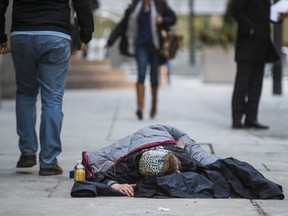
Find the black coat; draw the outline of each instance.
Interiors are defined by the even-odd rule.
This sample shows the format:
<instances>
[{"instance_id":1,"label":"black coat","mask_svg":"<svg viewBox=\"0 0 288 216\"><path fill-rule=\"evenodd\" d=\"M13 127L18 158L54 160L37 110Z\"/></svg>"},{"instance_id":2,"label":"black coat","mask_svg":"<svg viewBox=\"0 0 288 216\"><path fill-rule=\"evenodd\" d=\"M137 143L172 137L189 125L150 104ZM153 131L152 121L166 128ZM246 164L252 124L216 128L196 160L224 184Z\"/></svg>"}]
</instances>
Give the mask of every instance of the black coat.
<instances>
[{"instance_id":1,"label":"black coat","mask_svg":"<svg viewBox=\"0 0 288 216\"><path fill-rule=\"evenodd\" d=\"M235 53L235 61L251 61L268 62L272 62L280 58L279 57L273 45L271 40L270 19L270 7L271 5L270 0L233 0L231 9L232 15L235 19L238 24L238 30L236 42ZM253 29L255 33L249 33Z\"/></svg>"}]
</instances>

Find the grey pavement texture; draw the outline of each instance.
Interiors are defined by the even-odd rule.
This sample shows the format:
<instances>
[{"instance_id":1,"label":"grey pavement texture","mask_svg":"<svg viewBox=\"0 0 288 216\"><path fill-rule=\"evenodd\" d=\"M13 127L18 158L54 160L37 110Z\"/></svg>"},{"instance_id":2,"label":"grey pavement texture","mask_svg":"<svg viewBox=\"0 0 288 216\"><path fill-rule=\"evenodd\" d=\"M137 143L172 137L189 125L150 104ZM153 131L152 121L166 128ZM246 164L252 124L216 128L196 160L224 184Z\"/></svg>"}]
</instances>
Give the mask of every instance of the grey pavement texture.
<instances>
[{"instance_id":1,"label":"grey pavement texture","mask_svg":"<svg viewBox=\"0 0 288 216\"><path fill-rule=\"evenodd\" d=\"M1 193L0 202L0 215L107 215L232 215L275 216L288 215L288 132L288 100L287 79L283 80L284 91L282 96L276 96L272 94L272 79L266 78L264 84L259 113L260 122L270 125L270 130L231 130L231 112L230 107L233 84L223 84L203 83L200 76L181 76L173 74L170 86L162 84L159 93L159 107L156 119L149 119L150 91L148 84L146 91L144 120L140 121L136 119L135 111L136 107L135 92L132 88L112 89L66 90L64 97L64 121L62 131L62 140L63 152L58 159L64 170L64 175L44 177L38 175L39 167L23 169L16 169L16 163L19 157L15 121L15 100L3 100L0 112L0 189ZM188 133L193 139L202 144L204 149L214 153L220 157L233 157L251 164L269 179L282 185L286 198L282 200L213 199L150 199L118 197L71 198L70 193L73 183L73 179L69 179L69 172L74 166L77 160L81 159L82 150L93 151L110 144L119 139L145 126L158 123L172 125ZM37 110L40 111L40 99ZM38 111L38 122L40 115Z\"/></svg>"}]
</instances>

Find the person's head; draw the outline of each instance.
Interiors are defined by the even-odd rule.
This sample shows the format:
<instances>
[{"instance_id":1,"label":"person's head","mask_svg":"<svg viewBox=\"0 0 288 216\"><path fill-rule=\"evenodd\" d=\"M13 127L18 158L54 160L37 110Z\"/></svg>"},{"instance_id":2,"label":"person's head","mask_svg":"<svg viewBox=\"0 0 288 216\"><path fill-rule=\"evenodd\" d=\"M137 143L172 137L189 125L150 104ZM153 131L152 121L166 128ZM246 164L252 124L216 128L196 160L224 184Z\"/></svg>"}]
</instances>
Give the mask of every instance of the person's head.
<instances>
[{"instance_id":1,"label":"person's head","mask_svg":"<svg viewBox=\"0 0 288 216\"><path fill-rule=\"evenodd\" d=\"M154 150L149 150L143 153L140 159L139 166L139 171L143 176L148 177L154 177L168 175L172 173L179 172L181 168L181 163L177 157L169 150L161 149L152 149Z\"/></svg>"}]
</instances>

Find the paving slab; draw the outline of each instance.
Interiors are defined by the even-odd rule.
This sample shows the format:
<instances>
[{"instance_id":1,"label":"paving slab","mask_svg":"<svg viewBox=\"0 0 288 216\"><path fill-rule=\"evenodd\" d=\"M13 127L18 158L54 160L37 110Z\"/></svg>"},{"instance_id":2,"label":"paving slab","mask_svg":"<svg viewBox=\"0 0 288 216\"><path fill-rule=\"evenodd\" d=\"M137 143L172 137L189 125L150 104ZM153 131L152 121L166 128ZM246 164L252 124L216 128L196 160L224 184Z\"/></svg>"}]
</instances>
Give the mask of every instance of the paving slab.
<instances>
[{"instance_id":1,"label":"paving slab","mask_svg":"<svg viewBox=\"0 0 288 216\"><path fill-rule=\"evenodd\" d=\"M0 215L128 215L234 215L277 216L288 215L288 157L288 111L288 92L286 88L282 96L274 96L271 92L271 79L265 79L259 114L259 121L270 125L270 129L261 131L253 130L232 130L230 105L233 86L229 84L213 84L203 83L200 77L174 75L170 85L161 86L159 94L159 106L157 118L148 119L151 96L149 86L146 90L144 121L137 120L135 114L136 106L134 89L114 89L66 90L64 97L64 122L62 132L63 153L59 157L59 162L64 170L64 175L44 177L38 175L39 167L23 169L16 169L16 165L19 155L15 125L15 100L2 100L2 107L0 113L0 188L2 195L0 199ZM74 166L77 160L81 159L82 150L92 151L108 145L121 138L145 126L158 123L172 125L186 132L206 149L220 157L233 157L250 163L269 179L282 185L286 198L282 200L215 199L150 199L119 197L71 198L70 193L73 184L73 180L69 178L69 172ZM40 111L40 103L37 110Z\"/></svg>"}]
</instances>

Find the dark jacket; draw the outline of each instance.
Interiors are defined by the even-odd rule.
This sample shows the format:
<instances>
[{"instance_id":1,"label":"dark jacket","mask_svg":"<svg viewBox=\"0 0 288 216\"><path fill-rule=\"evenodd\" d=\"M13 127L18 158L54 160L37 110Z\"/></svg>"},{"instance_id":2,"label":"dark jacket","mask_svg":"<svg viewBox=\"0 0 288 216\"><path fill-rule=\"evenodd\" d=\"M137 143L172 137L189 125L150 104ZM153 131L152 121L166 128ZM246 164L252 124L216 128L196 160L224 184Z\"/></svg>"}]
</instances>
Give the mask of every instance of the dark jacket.
<instances>
[{"instance_id":1,"label":"dark jacket","mask_svg":"<svg viewBox=\"0 0 288 216\"><path fill-rule=\"evenodd\" d=\"M70 35L70 13L69 0L13 0L12 26L11 31L55 31L65 33ZM91 8L91 0L72 0L78 19L78 21L80 28L80 37L82 42L87 43L91 40L94 29L93 16ZM7 42L7 36L5 33L5 14L9 1L10 0L1 0L0 5L0 42Z\"/></svg>"},{"instance_id":2,"label":"dark jacket","mask_svg":"<svg viewBox=\"0 0 288 216\"><path fill-rule=\"evenodd\" d=\"M238 34L237 32L235 59L237 61L253 61L272 62L278 59L279 57L273 45L271 40L270 19L270 7L271 5L270 0L233 0L232 5L231 11L233 16L238 24ZM250 33L253 28L254 32Z\"/></svg>"},{"instance_id":3,"label":"dark jacket","mask_svg":"<svg viewBox=\"0 0 288 216\"><path fill-rule=\"evenodd\" d=\"M128 39L126 33L129 19L132 12L133 12L140 0L134 0L132 4L126 9L124 17L122 19L117 25L112 32L108 40L108 42L109 46L113 45L114 42L121 36L120 46L120 50L121 54L129 56L133 56L134 54L128 51ZM164 0L154 0L157 12L164 20L164 21L161 25L157 26L157 33L159 38L160 44L160 50L161 48L162 42L163 38L162 38L160 33L162 29L168 29L168 28L176 23L177 18L175 13Z\"/></svg>"}]
</instances>

